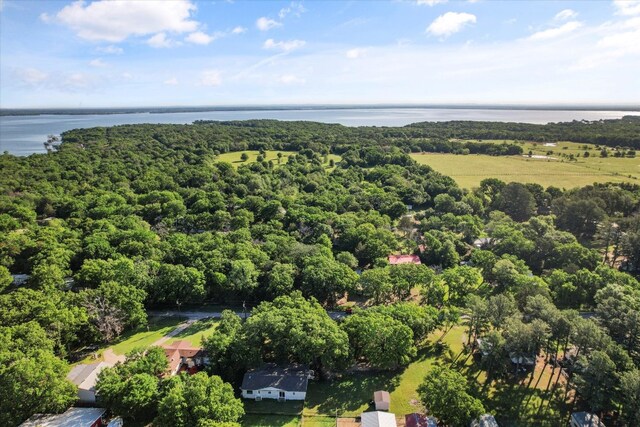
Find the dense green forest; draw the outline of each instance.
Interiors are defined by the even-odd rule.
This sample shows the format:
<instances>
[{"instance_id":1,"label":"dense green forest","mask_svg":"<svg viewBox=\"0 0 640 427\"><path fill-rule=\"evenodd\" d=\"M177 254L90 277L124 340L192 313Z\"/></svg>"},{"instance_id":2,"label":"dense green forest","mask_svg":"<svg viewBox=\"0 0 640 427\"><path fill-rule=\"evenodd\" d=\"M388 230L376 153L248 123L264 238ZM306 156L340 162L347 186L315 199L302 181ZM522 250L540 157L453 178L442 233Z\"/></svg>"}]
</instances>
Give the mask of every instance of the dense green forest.
<instances>
[{"instance_id":1,"label":"dense green forest","mask_svg":"<svg viewBox=\"0 0 640 427\"><path fill-rule=\"evenodd\" d=\"M126 362L101 374L99 389L104 403L116 414L158 425L235 425L244 412L232 389L246 369L268 362L309 364L324 379L359 362L379 371L396 371L414 360L429 333L463 322L468 328L469 346L480 336L489 344L482 362L489 378L505 378L514 375L504 355L557 357L571 352L567 388L576 391L576 404L632 427L640 422L640 259L640 185L600 184L571 190L487 179L476 190L463 190L451 179L411 160L408 151L473 152L496 155L517 153L517 144L450 143L449 138L504 138L522 140L568 140L640 148L640 120L627 118L618 121L578 122L545 126L477 123L416 124L402 128L354 128L316 123L267 121L199 122L192 125L132 125L64 132L61 148L49 154L17 157L4 153L0 162L0 425L17 425L35 412L62 411L74 402L75 391L64 375L88 347L115 342L123 333L146 325L148 308L177 307L213 302L226 305L248 302L253 309L247 321L226 311L215 333L203 342L212 360L209 373L163 380L157 376L167 368L163 353L153 350L132 352ZM424 407L450 425L464 425L486 409L487 398L457 373L444 368L431 371L421 393ZM286 159L243 163L238 167L216 160L220 153L246 150L284 150L297 152ZM345 297L362 302L345 320L336 322L326 313ZM428 384L452 384L450 401L432 401ZM388 254L418 254L422 265L389 265ZM183 404L196 391L211 405L193 412ZM342 156L333 169L326 166L329 153ZM12 275L28 274L26 281L15 284Z\"/></svg>"}]
</instances>

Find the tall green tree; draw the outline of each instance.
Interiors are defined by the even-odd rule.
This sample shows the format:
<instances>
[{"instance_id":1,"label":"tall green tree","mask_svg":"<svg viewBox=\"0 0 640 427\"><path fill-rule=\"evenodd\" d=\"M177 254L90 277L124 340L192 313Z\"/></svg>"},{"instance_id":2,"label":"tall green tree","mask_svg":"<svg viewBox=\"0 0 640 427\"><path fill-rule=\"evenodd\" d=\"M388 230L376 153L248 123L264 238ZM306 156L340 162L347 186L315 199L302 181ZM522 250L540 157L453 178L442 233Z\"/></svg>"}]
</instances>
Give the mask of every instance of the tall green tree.
<instances>
[{"instance_id":1,"label":"tall green tree","mask_svg":"<svg viewBox=\"0 0 640 427\"><path fill-rule=\"evenodd\" d=\"M428 411L442 422L454 426L467 426L475 418L486 411L481 402L470 394L467 381L463 375L446 367L434 366L427 374L418 388L418 393L422 403Z\"/></svg>"},{"instance_id":2,"label":"tall green tree","mask_svg":"<svg viewBox=\"0 0 640 427\"><path fill-rule=\"evenodd\" d=\"M209 376L202 371L194 375L183 374L172 378L163 385L163 394L158 403L158 414L153 424L162 427L179 427L200 426L204 423L222 423L226 426L241 426L237 422L244 414L243 403L234 396L234 391L231 385L222 381L219 376Z\"/></svg>"}]
</instances>

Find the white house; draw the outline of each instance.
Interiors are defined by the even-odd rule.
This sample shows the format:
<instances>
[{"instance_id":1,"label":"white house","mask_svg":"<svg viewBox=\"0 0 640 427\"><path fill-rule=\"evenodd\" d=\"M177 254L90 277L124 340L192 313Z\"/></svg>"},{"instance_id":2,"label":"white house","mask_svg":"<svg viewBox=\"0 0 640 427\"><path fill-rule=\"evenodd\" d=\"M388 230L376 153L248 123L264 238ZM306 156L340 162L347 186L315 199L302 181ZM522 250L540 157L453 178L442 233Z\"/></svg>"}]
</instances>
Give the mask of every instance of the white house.
<instances>
[{"instance_id":1,"label":"white house","mask_svg":"<svg viewBox=\"0 0 640 427\"><path fill-rule=\"evenodd\" d=\"M361 414L361 427L397 427L396 419L395 414L390 413L386 412L376 411L366 412Z\"/></svg>"},{"instance_id":2,"label":"white house","mask_svg":"<svg viewBox=\"0 0 640 427\"><path fill-rule=\"evenodd\" d=\"M95 387L98 375L103 369L112 365L105 362L100 362L96 363L84 365L82 364L73 367L66 378L78 387L78 401L85 403L96 403L96 392Z\"/></svg>"},{"instance_id":3,"label":"white house","mask_svg":"<svg viewBox=\"0 0 640 427\"><path fill-rule=\"evenodd\" d=\"M248 371L244 376L241 388L243 398L259 401L263 399L274 399L279 401L298 400L305 400L306 394L309 379L313 379L313 371L301 366L291 366L283 368L270 364L259 369Z\"/></svg>"}]
</instances>

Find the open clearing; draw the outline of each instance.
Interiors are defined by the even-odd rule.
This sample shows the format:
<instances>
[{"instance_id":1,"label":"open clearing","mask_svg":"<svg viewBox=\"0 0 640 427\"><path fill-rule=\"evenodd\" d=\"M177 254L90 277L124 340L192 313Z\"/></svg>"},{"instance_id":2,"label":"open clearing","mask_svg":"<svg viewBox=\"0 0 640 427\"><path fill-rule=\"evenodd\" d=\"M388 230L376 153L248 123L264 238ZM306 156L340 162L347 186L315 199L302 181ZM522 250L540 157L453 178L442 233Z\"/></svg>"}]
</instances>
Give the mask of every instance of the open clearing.
<instances>
[{"instance_id":1,"label":"open clearing","mask_svg":"<svg viewBox=\"0 0 640 427\"><path fill-rule=\"evenodd\" d=\"M256 162L260 151L252 150L246 150L244 151L240 151L223 153L216 157L215 161L222 161L231 163L236 168L240 166ZM267 150L265 153L265 161L273 160L275 166L278 167L278 153L282 153L282 156L280 160L281 164L286 164L288 157L297 153L293 151L285 151ZM336 163L340 161L341 157L337 155L329 154L325 166L329 170L329 161L332 160ZM243 153L247 153L248 157L247 161L242 161L241 157Z\"/></svg>"},{"instance_id":2,"label":"open clearing","mask_svg":"<svg viewBox=\"0 0 640 427\"><path fill-rule=\"evenodd\" d=\"M193 323L185 329L175 335L167 341L168 344L176 341L185 340L189 342L194 346L202 346L202 338L210 336L217 327L219 322L217 319L204 319Z\"/></svg>"},{"instance_id":3,"label":"open clearing","mask_svg":"<svg viewBox=\"0 0 640 427\"><path fill-rule=\"evenodd\" d=\"M640 183L640 158L602 158L598 157L580 158L576 161L543 159L537 159L519 156L458 155L452 154L422 153L415 153L410 156L419 163L428 165L437 171L453 178L462 188L470 188L477 187L482 180L488 178L497 178L507 182L536 183L544 187L553 186L564 188L570 188L592 184L596 182L625 182ZM557 154L557 147L540 147L554 150ZM547 149L542 154L538 152L534 153L543 156Z\"/></svg>"}]
</instances>

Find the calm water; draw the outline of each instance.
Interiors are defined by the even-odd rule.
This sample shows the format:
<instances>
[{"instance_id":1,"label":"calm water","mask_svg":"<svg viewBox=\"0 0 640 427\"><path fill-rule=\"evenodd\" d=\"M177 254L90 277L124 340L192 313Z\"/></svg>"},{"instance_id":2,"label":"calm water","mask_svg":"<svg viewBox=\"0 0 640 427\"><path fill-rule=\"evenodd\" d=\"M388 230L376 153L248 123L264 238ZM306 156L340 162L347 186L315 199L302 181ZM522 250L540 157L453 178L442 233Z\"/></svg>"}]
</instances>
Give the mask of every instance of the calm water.
<instances>
[{"instance_id":1,"label":"calm water","mask_svg":"<svg viewBox=\"0 0 640 427\"><path fill-rule=\"evenodd\" d=\"M439 121L460 120L521 122L541 124L560 121L611 119L620 118L625 115L640 115L640 112L605 111L551 110L521 110L470 109L402 108L372 109L356 109L278 110L189 112L152 114L146 113L75 115L0 116L0 153L6 151L16 155L23 155L46 152L43 143L49 134L57 134L70 129L145 123L163 123L186 124L198 120L237 120L260 119L301 120L343 124L347 126L401 126L420 121Z\"/></svg>"}]
</instances>

